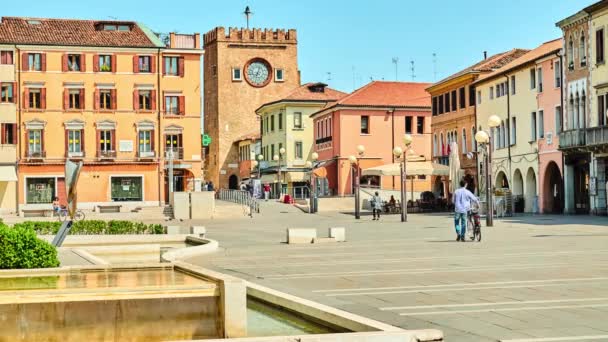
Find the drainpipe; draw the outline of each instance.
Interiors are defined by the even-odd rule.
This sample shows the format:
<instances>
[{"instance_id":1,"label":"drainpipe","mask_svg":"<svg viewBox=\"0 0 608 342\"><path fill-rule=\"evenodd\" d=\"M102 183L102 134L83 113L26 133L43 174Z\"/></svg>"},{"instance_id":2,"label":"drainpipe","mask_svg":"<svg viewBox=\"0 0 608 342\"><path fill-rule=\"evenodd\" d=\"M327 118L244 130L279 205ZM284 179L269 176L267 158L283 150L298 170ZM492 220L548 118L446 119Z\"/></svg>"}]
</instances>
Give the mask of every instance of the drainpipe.
<instances>
[{"instance_id":1,"label":"drainpipe","mask_svg":"<svg viewBox=\"0 0 608 342\"><path fill-rule=\"evenodd\" d=\"M559 58L560 62L560 77L561 81L560 86L560 104L561 108L560 127L560 132L564 132L564 114L566 109L564 102L564 87L565 81L564 76L563 55L560 49L556 54ZM562 177L561 192L563 203L562 209L562 213L566 212L565 204L566 198L565 189L566 185L565 170L565 155L562 151L561 156L561 171Z\"/></svg>"},{"instance_id":2,"label":"drainpipe","mask_svg":"<svg viewBox=\"0 0 608 342\"><path fill-rule=\"evenodd\" d=\"M16 91L19 96L16 96L17 100L16 106L18 115L16 122L17 128L17 137L15 137L17 140L16 163L17 180L16 185L16 199L15 197L16 205L16 210L18 216L20 209L19 202L19 192L20 187L19 176L19 165L21 157L21 152L22 140L24 132L21 128L22 107L21 105L23 100L21 98L22 94L21 89L21 66L23 62L21 59L21 53L19 48L15 44L14 47L17 55L13 57L13 61L17 72L17 82ZM20 63L14 63L19 59ZM12 95L15 97L15 94ZM25 192L24 197L25 199Z\"/></svg>"},{"instance_id":3,"label":"drainpipe","mask_svg":"<svg viewBox=\"0 0 608 342\"><path fill-rule=\"evenodd\" d=\"M158 201L159 207L162 206L161 187L164 188L164 183L161 174L164 170L164 166L161 170L161 160L162 160L160 152L161 152L162 141L161 124L161 119L162 115L161 113L162 103L161 80L162 61L161 56L161 50L159 47L157 50L157 71L156 69L157 75L157 115L158 127L157 132L158 140L159 163L157 164L158 190Z\"/></svg>"},{"instance_id":4,"label":"drainpipe","mask_svg":"<svg viewBox=\"0 0 608 342\"><path fill-rule=\"evenodd\" d=\"M510 133L511 129L510 125L511 125L510 101L510 86L509 77L510 76L506 75L505 76L507 83L507 87L506 91L507 95L507 135L508 147L509 173L509 177L511 180L510 185L513 186L512 180L513 181L512 177L511 150L511 140L510 142L511 137Z\"/></svg>"}]
</instances>

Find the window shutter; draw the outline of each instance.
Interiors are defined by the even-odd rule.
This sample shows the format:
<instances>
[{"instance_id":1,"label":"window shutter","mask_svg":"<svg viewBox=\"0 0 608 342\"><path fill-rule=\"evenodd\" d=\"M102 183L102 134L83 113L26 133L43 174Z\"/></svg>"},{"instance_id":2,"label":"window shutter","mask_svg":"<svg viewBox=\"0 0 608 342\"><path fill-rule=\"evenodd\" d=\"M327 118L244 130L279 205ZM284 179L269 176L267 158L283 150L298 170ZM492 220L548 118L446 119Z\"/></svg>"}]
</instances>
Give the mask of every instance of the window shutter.
<instances>
[{"instance_id":1,"label":"window shutter","mask_svg":"<svg viewBox=\"0 0 608 342\"><path fill-rule=\"evenodd\" d=\"M152 130L150 132L150 141L151 151L156 151L155 146L155 132L156 131Z\"/></svg>"},{"instance_id":2,"label":"window shutter","mask_svg":"<svg viewBox=\"0 0 608 342\"><path fill-rule=\"evenodd\" d=\"M18 125L16 122L12 127L12 135L14 138L12 142L11 143L16 145L18 142L18 135L17 137L18 128L17 130Z\"/></svg>"},{"instance_id":3,"label":"window shutter","mask_svg":"<svg viewBox=\"0 0 608 342\"><path fill-rule=\"evenodd\" d=\"M40 136L41 144L41 151L45 152L45 140L44 136L45 130L43 129L42 128Z\"/></svg>"},{"instance_id":4,"label":"window shutter","mask_svg":"<svg viewBox=\"0 0 608 342\"><path fill-rule=\"evenodd\" d=\"M183 96L179 96L178 101L179 114L181 115L185 115L185 97Z\"/></svg>"},{"instance_id":5,"label":"window shutter","mask_svg":"<svg viewBox=\"0 0 608 342\"><path fill-rule=\"evenodd\" d=\"M138 55L134 55L133 58L133 72L135 73L139 73L139 57Z\"/></svg>"},{"instance_id":6,"label":"window shutter","mask_svg":"<svg viewBox=\"0 0 608 342\"><path fill-rule=\"evenodd\" d=\"M5 137L6 133L5 135L6 126L3 122L1 125L0 123L0 144L6 144Z\"/></svg>"},{"instance_id":7,"label":"window shutter","mask_svg":"<svg viewBox=\"0 0 608 342\"><path fill-rule=\"evenodd\" d=\"M111 61L111 68L113 73L115 73L117 72L116 65L117 55L113 55L110 57Z\"/></svg>"},{"instance_id":8,"label":"window shutter","mask_svg":"<svg viewBox=\"0 0 608 342\"><path fill-rule=\"evenodd\" d=\"M164 57L160 60L162 61L162 74L165 75L166 75L166 57Z\"/></svg>"},{"instance_id":9,"label":"window shutter","mask_svg":"<svg viewBox=\"0 0 608 342\"><path fill-rule=\"evenodd\" d=\"M134 90L133 93L133 109L137 111L137 110L141 109L139 107L139 92L138 90Z\"/></svg>"},{"instance_id":10,"label":"window shutter","mask_svg":"<svg viewBox=\"0 0 608 342\"><path fill-rule=\"evenodd\" d=\"M68 152L69 150L68 146L69 147L68 143L69 139L69 130L65 129L65 147L64 145L65 149L65 156L67 157L69 156Z\"/></svg>"},{"instance_id":11,"label":"window shutter","mask_svg":"<svg viewBox=\"0 0 608 342\"><path fill-rule=\"evenodd\" d=\"M27 53L22 53L21 66L22 64L22 70L25 71L29 70L29 60L28 58L29 54Z\"/></svg>"},{"instance_id":12,"label":"window shutter","mask_svg":"<svg viewBox=\"0 0 608 342\"><path fill-rule=\"evenodd\" d=\"M81 134L80 137L81 151L83 155L83 157L86 156L85 149L85 131L86 130L82 129L80 131Z\"/></svg>"},{"instance_id":13,"label":"window shutter","mask_svg":"<svg viewBox=\"0 0 608 342\"><path fill-rule=\"evenodd\" d=\"M178 74L180 77L184 77L184 58L182 57L181 56L178 60Z\"/></svg>"},{"instance_id":14,"label":"window shutter","mask_svg":"<svg viewBox=\"0 0 608 342\"><path fill-rule=\"evenodd\" d=\"M100 106L100 93L99 89L95 89L94 94L94 108L95 110L99 110Z\"/></svg>"},{"instance_id":15,"label":"window shutter","mask_svg":"<svg viewBox=\"0 0 608 342\"><path fill-rule=\"evenodd\" d=\"M41 71L46 71L46 54L44 53L42 54L41 55Z\"/></svg>"},{"instance_id":16,"label":"window shutter","mask_svg":"<svg viewBox=\"0 0 608 342\"><path fill-rule=\"evenodd\" d=\"M110 93L111 97L111 108L115 110L116 108L117 110L117 102L116 89L111 89Z\"/></svg>"},{"instance_id":17,"label":"window shutter","mask_svg":"<svg viewBox=\"0 0 608 342\"><path fill-rule=\"evenodd\" d=\"M69 108L69 90L64 88L63 97L63 109L66 110Z\"/></svg>"},{"instance_id":18,"label":"window shutter","mask_svg":"<svg viewBox=\"0 0 608 342\"><path fill-rule=\"evenodd\" d=\"M151 73L156 73L156 65L157 61L156 60L156 56L150 56L150 69Z\"/></svg>"},{"instance_id":19,"label":"window shutter","mask_svg":"<svg viewBox=\"0 0 608 342\"><path fill-rule=\"evenodd\" d=\"M95 54L93 57L93 72L99 72L99 55Z\"/></svg>"},{"instance_id":20,"label":"window shutter","mask_svg":"<svg viewBox=\"0 0 608 342\"><path fill-rule=\"evenodd\" d=\"M150 94L151 110L154 110L154 112L157 108L156 100L157 102L156 95L156 90L152 90L151 89Z\"/></svg>"},{"instance_id":21,"label":"window shutter","mask_svg":"<svg viewBox=\"0 0 608 342\"><path fill-rule=\"evenodd\" d=\"M17 90L17 82L12 82L13 88L13 103L18 104L18 98L19 92Z\"/></svg>"},{"instance_id":22,"label":"window shutter","mask_svg":"<svg viewBox=\"0 0 608 342\"><path fill-rule=\"evenodd\" d=\"M23 107L24 109L28 109L29 107L29 88L25 88L24 90L23 99Z\"/></svg>"},{"instance_id":23,"label":"window shutter","mask_svg":"<svg viewBox=\"0 0 608 342\"><path fill-rule=\"evenodd\" d=\"M26 129L24 133L25 149L25 156L27 157L29 154L29 130Z\"/></svg>"},{"instance_id":24,"label":"window shutter","mask_svg":"<svg viewBox=\"0 0 608 342\"><path fill-rule=\"evenodd\" d=\"M96 144L97 148L96 149L98 158L99 156L100 158L100 153L102 149L101 148L101 132L98 128L96 131Z\"/></svg>"},{"instance_id":25,"label":"window shutter","mask_svg":"<svg viewBox=\"0 0 608 342\"><path fill-rule=\"evenodd\" d=\"M166 112L166 96L164 90L162 94L163 95L161 99L162 103L161 101L161 108L163 112Z\"/></svg>"},{"instance_id":26,"label":"window shutter","mask_svg":"<svg viewBox=\"0 0 608 342\"><path fill-rule=\"evenodd\" d=\"M41 109L46 109L46 88L41 88L40 93L40 105Z\"/></svg>"},{"instance_id":27,"label":"window shutter","mask_svg":"<svg viewBox=\"0 0 608 342\"><path fill-rule=\"evenodd\" d=\"M85 92L84 88L79 90L79 95L80 109L85 109Z\"/></svg>"},{"instance_id":28,"label":"window shutter","mask_svg":"<svg viewBox=\"0 0 608 342\"><path fill-rule=\"evenodd\" d=\"M112 151L116 151L116 147L115 144L116 140L115 137L116 131L114 128L112 131L111 129L111 134L110 138L111 142L110 144Z\"/></svg>"},{"instance_id":29,"label":"window shutter","mask_svg":"<svg viewBox=\"0 0 608 342\"><path fill-rule=\"evenodd\" d=\"M81 68L81 72L86 72L86 56L85 54L81 54L80 57Z\"/></svg>"},{"instance_id":30,"label":"window shutter","mask_svg":"<svg viewBox=\"0 0 608 342\"><path fill-rule=\"evenodd\" d=\"M62 70L63 72L67 72L69 70L68 65L68 56L67 54L63 54L62 59Z\"/></svg>"}]
</instances>

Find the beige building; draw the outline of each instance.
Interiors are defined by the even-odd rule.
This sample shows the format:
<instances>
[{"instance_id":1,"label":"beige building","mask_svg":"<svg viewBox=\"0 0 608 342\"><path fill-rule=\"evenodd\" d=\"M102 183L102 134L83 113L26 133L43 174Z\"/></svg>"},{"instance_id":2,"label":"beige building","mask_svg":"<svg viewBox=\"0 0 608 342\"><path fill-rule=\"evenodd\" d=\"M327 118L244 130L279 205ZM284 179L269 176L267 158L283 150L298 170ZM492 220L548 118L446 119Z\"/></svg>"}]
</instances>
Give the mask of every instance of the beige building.
<instances>
[{"instance_id":1,"label":"beige building","mask_svg":"<svg viewBox=\"0 0 608 342\"><path fill-rule=\"evenodd\" d=\"M226 188L238 185L239 166L239 150L237 140L261 125L254 111L263 104L283 97L301 84L297 63L297 39L295 30L230 29L226 31L223 27L217 27L204 35L204 93L205 131L212 139L205 165L205 180L211 180L219 188Z\"/></svg>"},{"instance_id":2,"label":"beige building","mask_svg":"<svg viewBox=\"0 0 608 342\"><path fill-rule=\"evenodd\" d=\"M310 159L310 155L313 151L313 138L314 134L313 121L309 116L324 107L327 103L337 101L348 94L327 87L327 84L319 83L308 83L297 88L283 98L263 105L255 111L260 116L261 142L261 153L264 157L260 164L263 183L278 184L279 163L272 159L276 155L281 157L280 163L281 181L283 185L283 191L297 198L305 195L306 190L305 163ZM285 153L281 155L280 149L285 148Z\"/></svg>"},{"instance_id":3,"label":"beige building","mask_svg":"<svg viewBox=\"0 0 608 342\"><path fill-rule=\"evenodd\" d=\"M480 77L475 84L477 91L477 118L478 130L489 132L488 121L489 117L495 115L501 119L501 124L491 131L492 143L492 174L491 178L495 189L508 189L512 191L516 211L538 212L538 195L539 191L538 178L538 140L544 138L544 121L545 109L539 108L537 98L541 94L548 88L552 89L556 86L553 79L543 79L542 69L537 67L536 63L548 57L557 57L562 44L561 39L545 43L493 72ZM547 109L547 115L552 112ZM481 171L485 165L480 165Z\"/></svg>"}]
</instances>

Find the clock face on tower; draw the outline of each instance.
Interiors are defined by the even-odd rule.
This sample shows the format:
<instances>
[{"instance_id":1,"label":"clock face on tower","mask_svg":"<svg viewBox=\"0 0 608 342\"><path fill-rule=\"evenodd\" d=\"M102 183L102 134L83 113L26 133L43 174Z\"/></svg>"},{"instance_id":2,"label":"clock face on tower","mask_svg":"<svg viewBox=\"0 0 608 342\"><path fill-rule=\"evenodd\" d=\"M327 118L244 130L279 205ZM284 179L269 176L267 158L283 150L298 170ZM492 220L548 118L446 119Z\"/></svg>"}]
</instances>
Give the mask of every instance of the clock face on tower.
<instances>
[{"instance_id":1,"label":"clock face on tower","mask_svg":"<svg viewBox=\"0 0 608 342\"><path fill-rule=\"evenodd\" d=\"M271 74L271 70L270 64L265 60L260 58L256 58L249 61L244 68L245 72L245 78L249 84L255 87L262 87L268 84L270 80Z\"/></svg>"}]
</instances>

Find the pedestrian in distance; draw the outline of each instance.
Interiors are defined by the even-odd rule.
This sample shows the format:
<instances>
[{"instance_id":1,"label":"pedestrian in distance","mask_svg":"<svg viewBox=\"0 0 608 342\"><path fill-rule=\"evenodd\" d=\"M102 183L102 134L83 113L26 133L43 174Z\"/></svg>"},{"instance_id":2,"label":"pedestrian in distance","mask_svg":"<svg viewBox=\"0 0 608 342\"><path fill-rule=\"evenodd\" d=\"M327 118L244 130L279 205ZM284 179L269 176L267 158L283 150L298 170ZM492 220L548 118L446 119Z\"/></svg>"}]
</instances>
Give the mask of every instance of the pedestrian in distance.
<instances>
[{"instance_id":1,"label":"pedestrian in distance","mask_svg":"<svg viewBox=\"0 0 608 342\"><path fill-rule=\"evenodd\" d=\"M269 201L268 200L270 196L270 185L267 183L265 183L263 187L263 189L265 201Z\"/></svg>"},{"instance_id":2,"label":"pedestrian in distance","mask_svg":"<svg viewBox=\"0 0 608 342\"><path fill-rule=\"evenodd\" d=\"M465 237L467 225L467 216L469 211L471 207L471 202L478 204L480 204L476 196L466 188L466 184L464 180L460 180L460 188L455 191L453 195L453 201L455 209L454 216L455 232L456 230L457 237L456 241L465 242Z\"/></svg>"},{"instance_id":3,"label":"pedestrian in distance","mask_svg":"<svg viewBox=\"0 0 608 342\"><path fill-rule=\"evenodd\" d=\"M380 220L380 216L382 207L382 201L380 197L378 192L375 192L375 195L372 197L371 202L373 216L373 220Z\"/></svg>"},{"instance_id":4,"label":"pedestrian in distance","mask_svg":"<svg viewBox=\"0 0 608 342\"><path fill-rule=\"evenodd\" d=\"M214 191L214 186L212 181L209 181L208 186L208 191Z\"/></svg>"}]
</instances>

